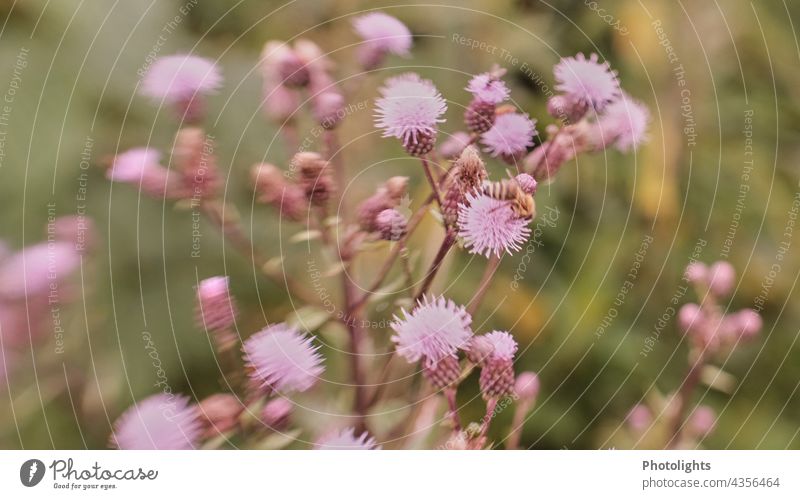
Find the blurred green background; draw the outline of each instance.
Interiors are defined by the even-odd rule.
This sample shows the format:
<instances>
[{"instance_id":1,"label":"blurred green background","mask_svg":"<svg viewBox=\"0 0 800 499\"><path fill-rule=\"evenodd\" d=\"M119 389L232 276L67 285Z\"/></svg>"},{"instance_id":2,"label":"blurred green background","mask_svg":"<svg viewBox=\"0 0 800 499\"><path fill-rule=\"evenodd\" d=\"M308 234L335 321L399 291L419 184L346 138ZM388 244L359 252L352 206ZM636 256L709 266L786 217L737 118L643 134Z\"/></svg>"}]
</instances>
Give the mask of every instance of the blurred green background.
<instances>
[{"instance_id":1,"label":"blurred green background","mask_svg":"<svg viewBox=\"0 0 800 499\"><path fill-rule=\"evenodd\" d=\"M3 0L0 4L1 91L7 89L19 51L27 51L27 63L11 107L0 185L0 237L14 249L43 240L49 202L63 215L75 214L82 159L90 162L86 211L96 222L98 243L78 277L84 290L65 314L66 354L56 357L48 346L24 354L0 403L0 448L105 448L112 421L135 400L156 392L153 366L141 336L150 331L172 388L199 399L218 390L219 372L207 335L194 325L194 287L198 278L227 273L242 310L240 333L247 335L294 312L283 288L255 274L249 262L224 245L212 225L202 225L202 258L191 258L192 214L142 196L131 187L107 183L100 165L115 152L142 145L169 149L176 122L136 93L137 73L170 19L181 19L168 35L160 53L191 52L218 60L225 77L224 89L210 100L209 132L216 138L219 161L227 176L226 201L236 204L257 245L271 256L286 255L287 270L302 279L306 272L305 246L288 242L296 227L279 224L273 210L254 204L247 169L264 159L285 167L290 153L258 109L262 82L257 66L260 49L268 39L310 38L332 54L340 78L356 71L350 17L362 10L380 8L406 22L416 36L412 59L390 59L388 67L364 80L351 102L368 100L369 110L351 115L342 127L346 164L355 183L347 188L349 209L389 175L410 175L412 206L427 194L418 166L404 158L396 141L381 139L372 129L371 104L381 80L408 67L432 79L450 103L445 131L459 131L467 78L497 63L507 67L514 103L537 119L540 136L548 122L542 86L532 76L553 87L552 68L560 56L597 51L618 70L624 89L651 108L650 141L635 154L604 153L567 163L554 184L540 188L536 204L560 210L556 223L544 229L517 291L510 288L521 254L506 258L475 321L476 330L511 329L523 351L516 368L539 371L543 384L539 404L524 428L523 445L538 448L592 448L616 446L619 425L630 408L648 393L673 391L686 371L686 346L670 318L647 357L640 353L679 286L682 272L698 240L708 241L699 258L707 263L721 258L733 221L738 222L728 257L740 274L731 308L752 307L776 262L782 267L767 290L762 338L723 358L724 370L736 377L733 395L703 388L697 398L719 412L718 428L703 444L712 448L800 448L800 371L797 237L785 234L793 199L798 195L800 45L794 27L800 19L796 2L673 2L490 0L445 1L438 6L329 0L269 1L221 1ZM451 257L433 288L462 303L472 296L486 260L461 253ZM430 218L411 242L425 264L437 249L440 230ZM612 303L647 236L652 237L633 289L620 306ZM740 212L736 208L746 164L745 115L752 112L753 162ZM461 394L467 416L477 421L483 409L473 378ZM494 54L453 43L455 33L499 47ZM360 260L357 278L366 283L382 252ZM659 22L678 60L671 62L654 26ZM594 334L611 307L618 313L602 335ZM372 320L390 319L394 308L372 311ZM695 121L694 145L683 131L688 119ZM330 386L314 394L338 405ZM510 411L499 415L498 431L510 423ZM503 175L505 165L490 161L492 175ZM791 246L784 261L776 260L780 244ZM681 108L684 88L689 91L690 114ZM384 342L390 332L375 329L376 341ZM333 364L329 376L344 379ZM685 86L679 87L678 64Z\"/></svg>"}]
</instances>

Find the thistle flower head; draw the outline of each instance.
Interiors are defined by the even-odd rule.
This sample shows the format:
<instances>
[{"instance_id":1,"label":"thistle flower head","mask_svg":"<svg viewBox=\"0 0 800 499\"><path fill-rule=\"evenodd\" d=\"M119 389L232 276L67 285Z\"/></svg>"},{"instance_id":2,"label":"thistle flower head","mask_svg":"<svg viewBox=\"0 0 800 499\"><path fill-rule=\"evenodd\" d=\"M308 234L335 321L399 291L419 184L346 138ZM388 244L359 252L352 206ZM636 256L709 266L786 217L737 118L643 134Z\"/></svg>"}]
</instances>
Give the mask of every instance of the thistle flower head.
<instances>
[{"instance_id":1,"label":"thistle flower head","mask_svg":"<svg viewBox=\"0 0 800 499\"><path fill-rule=\"evenodd\" d=\"M417 307L410 312L403 309L403 318L396 316L391 328L397 333L390 339L395 343L398 353L410 362L415 362L423 358L428 365L433 364L446 357L455 355L458 349L466 346L473 333L470 328L472 318L462 306L458 306L453 302L443 297L435 298L430 298L426 296L419 302Z\"/></svg>"},{"instance_id":2,"label":"thistle flower head","mask_svg":"<svg viewBox=\"0 0 800 499\"><path fill-rule=\"evenodd\" d=\"M382 239L390 241L398 241L404 237L407 231L407 220L405 216L396 209L390 208L382 211L375 217L375 224Z\"/></svg>"},{"instance_id":3,"label":"thistle flower head","mask_svg":"<svg viewBox=\"0 0 800 499\"><path fill-rule=\"evenodd\" d=\"M294 404L288 399L283 397L279 397L268 402L262 410L261 415L262 422L270 428L282 428L288 421L294 408Z\"/></svg>"},{"instance_id":4,"label":"thistle flower head","mask_svg":"<svg viewBox=\"0 0 800 499\"><path fill-rule=\"evenodd\" d=\"M647 429L651 424L653 420L653 416L649 408L645 405L641 404L636 404L629 412L626 418L627 423L630 427L632 429L637 432L641 432Z\"/></svg>"},{"instance_id":5,"label":"thistle flower head","mask_svg":"<svg viewBox=\"0 0 800 499\"><path fill-rule=\"evenodd\" d=\"M504 82L492 73L488 72L474 76L470 81L465 89L471 93L475 98L487 103L495 105L505 101L510 96L510 91Z\"/></svg>"},{"instance_id":6,"label":"thistle flower head","mask_svg":"<svg viewBox=\"0 0 800 499\"><path fill-rule=\"evenodd\" d=\"M191 403L188 397L171 395L160 393L138 402L123 413L117 420L110 440L112 446L122 450L186 450L195 448L203 430L197 406Z\"/></svg>"},{"instance_id":7,"label":"thistle flower head","mask_svg":"<svg viewBox=\"0 0 800 499\"><path fill-rule=\"evenodd\" d=\"M622 152L634 150L647 140L647 128L650 117L649 111L645 105L622 93L621 98L608 105L598 123L601 142L606 145L612 145Z\"/></svg>"},{"instance_id":8,"label":"thistle flower head","mask_svg":"<svg viewBox=\"0 0 800 499\"><path fill-rule=\"evenodd\" d=\"M189 55L173 55L159 58L150 66L143 78L141 91L144 95L157 99L162 99L170 103L176 103L194 98L197 94L207 94L212 93L219 89L222 84L222 77L216 65L210 60L201 57Z\"/></svg>"},{"instance_id":9,"label":"thistle flower head","mask_svg":"<svg viewBox=\"0 0 800 499\"><path fill-rule=\"evenodd\" d=\"M459 236L464 239L466 248L473 254L480 254L488 257L492 254L499 257L504 251L510 254L521 249L521 245L526 241L530 234L528 221L516 215L507 201L498 200L482 193L469 193L466 198L467 202L461 205L459 210L458 223Z\"/></svg>"},{"instance_id":10,"label":"thistle flower head","mask_svg":"<svg viewBox=\"0 0 800 499\"><path fill-rule=\"evenodd\" d=\"M438 123L445 122L441 117L445 113L447 107L444 99L431 81L420 78L417 74L409 73L386 80L385 86L380 89L381 97L376 100L375 126L383 130L383 137L395 137L401 139L404 145L416 144L422 136L431 136L435 134Z\"/></svg>"},{"instance_id":11,"label":"thistle flower head","mask_svg":"<svg viewBox=\"0 0 800 499\"><path fill-rule=\"evenodd\" d=\"M375 439L366 432L356 437L354 428L347 428L340 431L336 431L329 433L318 440L315 445L315 450L379 450L380 448Z\"/></svg>"},{"instance_id":12,"label":"thistle flower head","mask_svg":"<svg viewBox=\"0 0 800 499\"><path fill-rule=\"evenodd\" d=\"M227 332L224 338L217 338L226 346L230 346L231 340L235 341L235 337L228 339L229 330L235 326L236 308L229 291L229 278L225 276L216 276L204 280L199 283L197 290L197 321L199 326L218 333Z\"/></svg>"},{"instance_id":13,"label":"thistle flower head","mask_svg":"<svg viewBox=\"0 0 800 499\"><path fill-rule=\"evenodd\" d=\"M526 371L519 374L516 378L514 387L514 391L522 400L530 402L535 401L539 393L541 384L538 375L534 372Z\"/></svg>"},{"instance_id":14,"label":"thistle flower head","mask_svg":"<svg viewBox=\"0 0 800 499\"><path fill-rule=\"evenodd\" d=\"M402 56L408 56L412 43L412 35L406 25L396 18L382 12L373 12L354 18L353 25L356 32L365 42L370 49L384 53L390 53Z\"/></svg>"},{"instance_id":15,"label":"thistle flower head","mask_svg":"<svg viewBox=\"0 0 800 499\"><path fill-rule=\"evenodd\" d=\"M484 335L485 337L491 345L492 349L490 356L491 358L506 361L512 361L517 350L518 346L512 335L504 331L494 331Z\"/></svg>"},{"instance_id":16,"label":"thistle flower head","mask_svg":"<svg viewBox=\"0 0 800 499\"><path fill-rule=\"evenodd\" d=\"M244 341L244 357L250 372L251 379L265 389L282 393L307 390L313 386L324 370L322 357L318 352L319 347L313 345L311 337L303 334L297 329L284 323L280 323L266 328Z\"/></svg>"},{"instance_id":17,"label":"thistle flower head","mask_svg":"<svg viewBox=\"0 0 800 499\"><path fill-rule=\"evenodd\" d=\"M563 58L554 68L554 73L557 83L554 87L576 102L582 102L601 112L605 106L620 97L621 93L619 82L616 71L611 70L607 62L600 63L597 54L592 53L588 59L581 52L574 57Z\"/></svg>"},{"instance_id":18,"label":"thistle flower head","mask_svg":"<svg viewBox=\"0 0 800 499\"><path fill-rule=\"evenodd\" d=\"M80 255L76 250L74 244L64 241L55 241L51 243L42 243L26 247L3 260L0 266L0 298L16 299L47 294L51 286L66 278L79 267L81 260Z\"/></svg>"},{"instance_id":19,"label":"thistle flower head","mask_svg":"<svg viewBox=\"0 0 800 499\"><path fill-rule=\"evenodd\" d=\"M708 288L718 297L724 297L731 293L736 283L736 272L732 265L726 261L717 261L709 268L708 277Z\"/></svg>"},{"instance_id":20,"label":"thistle flower head","mask_svg":"<svg viewBox=\"0 0 800 499\"><path fill-rule=\"evenodd\" d=\"M527 114L513 113L505 113L497 116L492 127L482 135L481 141L491 156L514 156L525 151L529 147L533 145L532 137L536 135L535 122L529 118Z\"/></svg>"}]
</instances>

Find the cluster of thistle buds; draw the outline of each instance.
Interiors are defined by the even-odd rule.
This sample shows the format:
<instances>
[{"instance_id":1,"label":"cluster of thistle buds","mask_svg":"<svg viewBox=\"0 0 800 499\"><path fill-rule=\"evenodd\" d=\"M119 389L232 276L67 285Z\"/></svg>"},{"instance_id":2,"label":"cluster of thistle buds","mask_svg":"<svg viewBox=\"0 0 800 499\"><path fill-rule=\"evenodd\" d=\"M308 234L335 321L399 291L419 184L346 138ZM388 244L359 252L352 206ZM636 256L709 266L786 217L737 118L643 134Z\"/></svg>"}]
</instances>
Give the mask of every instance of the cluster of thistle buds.
<instances>
[{"instance_id":1,"label":"cluster of thistle buds","mask_svg":"<svg viewBox=\"0 0 800 499\"><path fill-rule=\"evenodd\" d=\"M762 329L763 322L759 313L748 308L728 313L723 303L736 288L736 272L728 261L718 261L709 266L701 262L693 261L685 269L683 278L694 286L699 303L688 303L682 306L677 315L678 326L689 342L689 367L680 387L675 391L665 396L651 394L647 403L640 403L632 408L626 418L629 437L633 446L684 448L695 447L716 428L717 415L709 405L699 405L689 412L690 400L698 383L703 379L703 372L714 359L728 354L740 344L754 340ZM713 379L727 379L731 376L721 376L717 370Z\"/></svg>"},{"instance_id":2,"label":"cluster of thistle buds","mask_svg":"<svg viewBox=\"0 0 800 499\"><path fill-rule=\"evenodd\" d=\"M354 426L316 429L314 448L378 449L378 440L404 430L396 427L387 435L373 435L367 416L383 394L377 374L366 369L364 358L386 352L418 368L426 382L421 389L435 389L447 404L445 418L465 448L487 448L491 421L514 401L514 427L506 440L511 448L518 446L520 433L539 392L539 377L529 372L515 376L514 363L518 345L510 331L495 331L475 336L470 325L485 293L477 293L467 310L450 299L428 292L446 256L453 247L488 258L487 275L490 280L502 257L520 250L530 236L538 181L551 180L561 166L581 152L593 152L612 146L624 152L635 148L645 140L648 110L621 90L617 73L595 55L562 58L554 67L557 94L548 103L549 113L560 120L546 127L550 138L535 147L537 121L510 103L511 89L504 79L506 70L497 65L462 82L469 99L461 120L437 148L439 133L443 134L449 104L432 81L410 71L386 77L374 104L374 127L386 137L398 140L405 153L418 159L431 193L411 216L407 189L413 175L389 177L356 206L352 217L337 204L349 177L339 138L350 94L336 82L344 81L330 57L312 41L298 38L292 44L273 40L264 45L259 64L263 80L262 107L267 118L275 123L292 157L256 164L249 172L257 201L271 206L306 235L338 260L332 276L343 279L340 320L349 335ZM242 356L235 355L240 338L235 319L242 311L230 294L228 276L205 278L197 287L197 324L210 334L219 353L228 356L231 378L247 378L228 393L217 394L196 404L175 394L156 394L131 407L116 423L111 443L118 448L192 448L208 444L214 431L223 436L282 429L292 425L292 395L313 390L327 370L317 336L289 322L275 322L241 341ZM146 194L165 199L188 200L201 207L235 249L242 250L269 277L277 277L255 246L220 200L221 179L211 138L200 128L207 111L207 98L222 87L222 74L214 62L191 54L158 58L144 76L141 89L157 104L169 106L181 123L166 168L158 151L143 147L116 155L108 178L136 185ZM437 209L444 234L441 248L420 280L395 305L407 304L391 323L390 352L374 351L379 333L367 341L359 321L395 262L422 217ZM414 38L402 21L379 11L355 17L356 57L363 71L352 80L368 78L391 56L409 57ZM372 287L362 292L354 284L355 269L349 265L362 254L384 244L360 244L366 241L385 241L393 248ZM456 398L458 387L474 371L478 371L478 383L487 414L480 422L462 425ZM299 148L297 128L306 114L322 129L317 149ZM313 306L316 297L284 272L277 273L289 293ZM514 172L492 178L491 170L510 167ZM407 399L407 405L418 404L422 393ZM170 405L170 418L163 417L163 405Z\"/></svg>"}]
</instances>

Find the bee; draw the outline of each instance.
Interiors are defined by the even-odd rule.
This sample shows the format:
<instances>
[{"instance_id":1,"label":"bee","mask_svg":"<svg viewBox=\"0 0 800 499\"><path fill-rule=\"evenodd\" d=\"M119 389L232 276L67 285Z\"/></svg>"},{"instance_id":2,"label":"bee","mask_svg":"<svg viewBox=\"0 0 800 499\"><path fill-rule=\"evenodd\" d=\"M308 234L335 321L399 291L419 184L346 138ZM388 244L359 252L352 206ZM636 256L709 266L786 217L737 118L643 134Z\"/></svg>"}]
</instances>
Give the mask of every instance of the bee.
<instances>
[{"instance_id":1,"label":"bee","mask_svg":"<svg viewBox=\"0 0 800 499\"><path fill-rule=\"evenodd\" d=\"M503 201L509 201L510 206L515 214L521 218L525 218L529 219L535 217L535 204L533 196L523 191L517 182L513 179L506 179L496 182L485 182L483 185L483 194L495 199Z\"/></svg>"}]
</instances>

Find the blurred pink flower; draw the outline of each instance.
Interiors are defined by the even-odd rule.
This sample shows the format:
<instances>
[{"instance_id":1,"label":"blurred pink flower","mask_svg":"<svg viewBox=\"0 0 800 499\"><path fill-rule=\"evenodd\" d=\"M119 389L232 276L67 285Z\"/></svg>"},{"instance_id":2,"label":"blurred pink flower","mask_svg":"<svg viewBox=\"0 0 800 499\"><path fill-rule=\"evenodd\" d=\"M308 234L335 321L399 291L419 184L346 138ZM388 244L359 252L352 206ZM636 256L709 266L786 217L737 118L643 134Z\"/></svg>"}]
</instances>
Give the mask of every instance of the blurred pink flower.
<instances>
[{"instance_id":1,"label":"blurred pink flower","mask_svg":"<svg viewBox=\"0 0 800 499\"><path fill-rule=\"evenodd\" d=\"M197 406L191 403L188 397L159 393L136 403L122 414L115 423L110 442L112 446L122 450L186 450L195 448L203 430Z\"/></svg>"},{"instance_id":2,"label":"blurred pink flower","mask_svg":"<svg viewBox=\"0 0 800 499\"><path fill-rule=\"evenodd\" d=\"M261 388L282 393L307 390L313 386L324 371L323 359L318 352L319 347L313 345L312 338L303 334L296 328L282 322L266 328L247 339L244 343L244 355L247 365L251 370L250 376Z\"/></svg>"},{"instance_id":3,"label":"blurred pink flower","mask_svg":"<svg viewBox=\"0 0 800 499\"><path fill-rule=\"evenodd\" d=\"M626 419L629 426L636 432L644 432L651 424L653 419L650 409L646 406L642 404L637 404L629 412Z\"/></svg>"},{"instance_id":4,"label":"blurred pink flower","mask_svg":"<svg viewBox=\"0 0 800 499\"><path fill-rule=\"evenodd\" d=\"M388 79L384 87L380 89L381 97L376 100L376 127L383 129L383 137L395 137L402 140L404 145L415 144L424 136L430 136L435 134L438 123L445 122L441 117L447 109L446 102L431 81L420 78L417 74L407 73L402 75Z\"/></svg>"},{"instance_id":5,"label":"blurred pink flower","mask_svg":"<svg viewBox=\"0 0 800 499\"><path fill-rule=\"evenodd\" d=\"M608 105L598 122L598 133L600 143L604 146L612 145L622 152L627 152L640 146L647 138L647 128L650 117L649 111L645 105L622 92L621 98Z\"/></svg>"},{"instance_id":6,"label":"blurred pink flower","mask_svg":"<svg viewBox=\"0 0 800 499\"><path fill-rule=\"evenodd\" d=\"M491 156L495 157L500 155L512 157L520 153L525 152L528 147L533 145L533 136L537 135L535 128L535 121L531 120L527 114L513 113L506 113L497 116L492 127L482 135L481 141Z\"/></svg>"},{"instance_id":7,"label":"blurred pink flower","mask_svg":"<svg viewBox=\"0 0 800 499\"><path fill-rule=\"evenodd\" d=\"M717 261L709 268L708 277L708 286L711 292L718 297L725 297L731 293L736 283L736 272L732 265L726 261Z\"/></svg>"},{"instance_id":8,"label":"blurred pink flower","mask_svg":"<svg viewBox=\"0 0 800 499\"><path fill-rule=\"evenodd\" d=\"M197 289L198 313L197 319L200 327L204 327L210 330L219 330L231 328L235 326L236 309L229 292L229 278L226 276L215 276L201 281Z\"/></svg>"},{"instance_id":9,"label":"blurred pink flower","mask_svg":"<svg viewBox=\"0 0 800 499\"><path fill-rule=\"evenodd\" d=\"M540 391L540 380L538 376L535 372L527 371L519 374L516 379L514 387L514 391L523 401L533 401L537 398Z\"/></svg>"},{"instance_id":10,"label":"blurred pink flower","mask_svg":"<svg viewBox=\"0 0 800 499\"><path fill-rule=\"evenodd\" d=\"M217 67L211 60L196 56L180 54L158 58L149 68L143 78L141 92L145 95L171 103L178 103L195 98L197 95L212 93L221 87L223 79Z\"/></svg>"},{"instance_id":11,"label":"blurred pink flower","mask_svg":"<svg viewBox=\"0 0 800 499\"><path fill-rule=\"evenodd\" d=\"M454 302L443 297L429 299L426 295L411 312L402 309L404 317L393 316L395 320L391 326L396 334L390 338L395 343L398 353L411 363L424 358L427 365L433 365L445 357L456 355L457 350L466 346L473 334L470 326L472 319L469 313L461 306L457 306Z\"/></svg>"},{"instance_id":12,"label":"blurred pink flower","mask_svg":"<svg viewBox=\"0 0 800 499\"><path fill-rule=\"evenodd\" d=\"M728 315L724 319L724 329L735 337L730 340L735 341L739 339L748 340L757 336L763 326L763 320L759 313L751 309L743 309Z\"/></svg>"},{"instance_id":13,"label":"blurred pink flower","mask_svg":"<svg viewBox=\"0 0 800 499\"><path fill-rule=\"evenodd\" d=\"M471 93L476 98L484 102L495 105L505 101L510 96L510 91L504 82L500 79L496 77L493 73L488 72L474 76L470 81L465 89Z\"/></svg>"},{"instance_id":14,"label":"blurred pink flower","mask_svg":"<svg viewBox=\"0 0 800 499\"><path fill-rule=\"evenodd\" d=\"M315 450L378 450L380 449L375 440L366 432L362 433L360 436L356 437L354 428L347 428L340 431L334 431L320 438L315 445Z\"/></svg>"},{"instance_id":15,"label":"blurred pink flower","mask_svg":"<svg viewBox=\"0 0 800 499\"><path fill-rule=\"evenodd\" d=\"M685 268L684 276L690 283L695 284L701 284L705 285L707 281L708 273L708 267L704 263L700 262L692 262Z\"/></svg>"},{"instance_id":16,"label":"blurred pink flower","mask_svg":"<svg viewBox=\"0 0 800 499\"><path fill-rule=\"evenodd\" d=\"M106 173L107 178L113 181L141 186L143 192L156 196L162 196L175 192L175 184L167 169L160 164L161 153L155 150L147 148L134 148L119 154L115 157L111 167Z\"/></svg>"},{"instance_id":17,"label":"blurred pink flower","mask_svg":"<svg viewBox=\"0 0 800 499\"><path fill-rule=\"evenodd\" d=\"M381 12L372 12L353 19L353 24L355 31L366 42L358 48L360 63L367 69L373 69L381 64L388 53L403 56L408 56L412 43L412 35L407 26L394 17Z\"/></svg>"},{"instance_id":18,"label":"blurred pink flower","mask_svg":"<svg viewBox=\"0 0 800 499\"><path fill-rule=\"evenodd\" d=\"M460 206L459 211L458 224L459 236L463 238L470 253L483 255L488 257L492 254L499 257L504 251L510 254L521 249L523 243L528 239L530 232L527 220L519 217L514 213L508 201L498 200L481 193L477 194L469 193L467 197L467 203Z\"/></svg>"},{"instance_id":19,"label":"blurred pink flower","mask_svg":"<svg viewBox=\"0 0 800 499\"><path fill-rule=\"evenodd\" d=\"M717 416L714 410L710 407L706 405L701 405L696 408L687 419L688 428L690 433L700 438L704 437L711 433L716 426Z\"/></svg>"},{"instance_id":20,"label":"blurred pink flower","mask_svg":"<svg viewBox=\"0 0 800 499\"><path fill-rule=\"evenodd\" d=\"M526 173L521 173L516 175L515 179L518 184L523 191L528 194L535 194L538 184L536 180L530 175Z\"/></svg>"},{"instance_id":21,"label":"blurred pink flower","mask_svg":"<svg viewBox=\"0 0 800 499\"><path fill-rule=\"evenodd\" d=\"M464 150L470 143L470 136L465 132L458 131L452 134L439 146L438 151L442 157L450 159L458 158Z\"/></svg>"},{"instance_id":22,"label":"blurred pink flower","mask_svg":"<svg viewBox=\"0 0 800 499\"><path fill-rule=\"evenodd\" d=\"M279 397L266 403L261 412L261 419L264 424L271 428L281 428L287 423L295 405L289 400L283 397Z\"/></svg>"},{"instance_id":23,"label":"blurred pink flower","mask_svg":"<svg viewBox=\"0 0 800 499\"><path fill-rule=\"evenodd\" d=\"M378 232L382 239L390 241L398 241L404 237L407 231L407 220L405 216L396 209L392 208L381 211L376 217L375 224Z\"/></svg>"},{"instance_id":24,"label":"blurred pink flower","mask_svg":"<svg viewBox=\"0 0 800 499\"><path fill-rule=\"evenodd\" d=\"M555 88L577 102L583 102L592 107L599 112L608 104L620 97L621 93L619 82L616 71L611 70L607 62L599 63L597 54L592 53L588 59L580 52L574 57L563 58L554 68L555 77L557 82Z\"/></svg>"},{"instance_id":25,"label":"blurred pink flower","mask_svg":"<svg viewBox=\"0 0 800 499\"><path fill-rule=\"evenodd\" d=\"M10 299L18 299L40 294L47 294L51 284L57 283L68 277L80 264L80 256L72 242L55 241L36 244L23 249L3 260L0 266L0 296Z\"/></svg>"}]
</instances>

